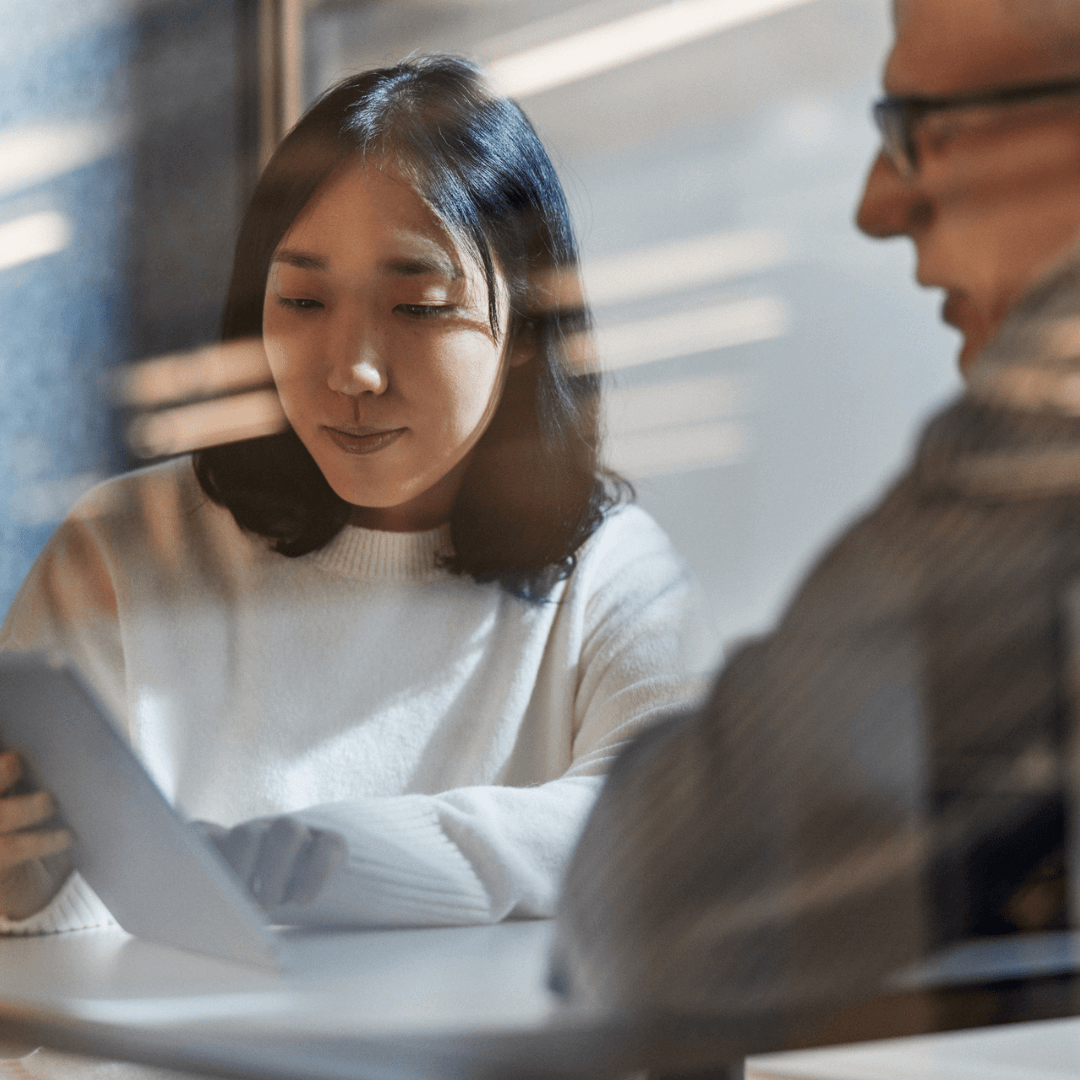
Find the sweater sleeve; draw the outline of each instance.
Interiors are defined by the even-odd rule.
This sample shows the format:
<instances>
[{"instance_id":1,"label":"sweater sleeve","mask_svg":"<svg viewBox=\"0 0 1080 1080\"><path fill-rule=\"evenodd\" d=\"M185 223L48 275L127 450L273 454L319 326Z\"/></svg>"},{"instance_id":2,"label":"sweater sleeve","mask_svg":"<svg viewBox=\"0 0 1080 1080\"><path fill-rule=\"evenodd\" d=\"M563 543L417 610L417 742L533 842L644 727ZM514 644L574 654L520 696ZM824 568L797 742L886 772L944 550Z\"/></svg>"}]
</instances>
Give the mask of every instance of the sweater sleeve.
<instances>
[{"instance_id":1,"label":"sweater sleeve","mask_svg":"<svg viewBox=\"0 0 1080 1080\"><path fill-rule=\"evenodd\" d=\"M705 687L700 673L712 660L711 641L698 610L696 590L665 536L645 515L635 509L584 554L562 604L580 611L579 653L567 660L576 674L574 736L569 766L560 777L532 786L468 786L432 795L414 794L318 807L292 814L306 825L337 830L347 840L348 857L317 899L305 908L291 903L270 913L281 922L329 925L459 924L552 916L563 873L610 766L625 742L645 727L690 705Z\"/></svg>"}]
</instances>

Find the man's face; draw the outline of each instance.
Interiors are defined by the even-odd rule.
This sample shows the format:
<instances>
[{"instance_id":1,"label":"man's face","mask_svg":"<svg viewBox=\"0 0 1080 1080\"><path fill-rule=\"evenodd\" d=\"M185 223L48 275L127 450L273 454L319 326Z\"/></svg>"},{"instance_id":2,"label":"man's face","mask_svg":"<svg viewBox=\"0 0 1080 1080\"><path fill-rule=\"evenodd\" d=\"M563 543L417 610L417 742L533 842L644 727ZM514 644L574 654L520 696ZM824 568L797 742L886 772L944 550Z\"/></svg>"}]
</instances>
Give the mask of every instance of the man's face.
<instances>
[{"instance_id":1,"label":"man's face","mask_svg":"<svg viewBox=\"0 0 1080 1080\"><path fill-rule=\"evenodd\" d=\"M1065 253L1080 233L1080 93L1003 106L970 107L927 114L915 129L920 158L917 173L905 180L882 154L873 162L857 217L859 227L874 238L908 235L916 245L918 282L946 290L943 318L962 332L961 371L967 368L1022 293L1048 264ZM884 85L886 95L954 95L1080 77L1080 56L1067 59L1041 47L1029 28L995 0L906 0L898 5L896 41L885 68Z\"/></svg>"}]
</instances>

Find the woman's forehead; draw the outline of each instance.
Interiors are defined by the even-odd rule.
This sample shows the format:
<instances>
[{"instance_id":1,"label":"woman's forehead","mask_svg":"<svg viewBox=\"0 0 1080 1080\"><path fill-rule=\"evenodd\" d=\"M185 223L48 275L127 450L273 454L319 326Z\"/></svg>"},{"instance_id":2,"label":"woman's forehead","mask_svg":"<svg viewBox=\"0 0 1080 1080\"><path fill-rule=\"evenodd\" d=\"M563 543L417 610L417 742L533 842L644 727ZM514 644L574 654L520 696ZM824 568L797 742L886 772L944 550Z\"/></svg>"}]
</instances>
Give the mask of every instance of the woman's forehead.
<instances>
[{"instance_id":1,"label":"woman's forehead","mask_svg":"<svg viewBox=\"0 0 1080 1080\"><path fill-rule=\"evenodd\" d=\"M396 169L385 163L354 160L340 167L319 187L291 224L281 242L281 247L290 247L301 238L331 247L398 245L416 249L430 259L441 259L445 265L460 268L461 258L457 239L415 187Z\"/></svg>"},{"instance_id":2,"label":"woman's forehead","mask_svg":"<svg viewBox=\"0 0 1080 1080\"><path fill-rule=\"evenodd\" d=\"M375 262L384 264L384 269L407 276L435 275L452 280L466 279L472 293L487 294L484 266L471 240L443 220L392 156L369 160L353 159L338 168L318 189L287 230L274 253L273 263L332 272ZM506 289L499 269L495 269L496 289L501 293Z\"/></svg>"}]
</instances>

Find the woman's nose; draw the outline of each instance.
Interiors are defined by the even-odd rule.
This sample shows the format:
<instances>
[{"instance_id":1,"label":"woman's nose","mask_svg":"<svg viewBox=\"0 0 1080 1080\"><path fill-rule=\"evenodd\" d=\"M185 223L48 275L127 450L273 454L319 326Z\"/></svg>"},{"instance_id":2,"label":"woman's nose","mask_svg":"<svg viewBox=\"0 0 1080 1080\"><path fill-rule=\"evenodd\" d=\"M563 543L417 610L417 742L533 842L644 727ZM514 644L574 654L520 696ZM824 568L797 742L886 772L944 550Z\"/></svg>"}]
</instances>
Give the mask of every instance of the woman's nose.
<instances>
[{"instance_id":1,"label":"woman's nose","mask_svg":"<svg viewBox=\"0 0 1080 1080\"><path fill-rule=\"evenodd\" d=\"M921 189L917 178L905 182L883 153L879 153L868 174L862 198L856 214L856 222L860 230L873 237L880 239L901 235L913 235L932 217L932 208L925 194Z\"/></svg>"},{"instance_id":2,"label":"woman's nose","mask_svg":"<svg viewBox=\"0 0 1080 1080\"><path fill-rule=\"evenodd\" d=\"M333 391L353 397L367 393L382 394L388 386L386 367L371 341L363 339L350 342L339 351L339 358L332 364L328 377L328 384Z\"/></svg>"}]
</instances>

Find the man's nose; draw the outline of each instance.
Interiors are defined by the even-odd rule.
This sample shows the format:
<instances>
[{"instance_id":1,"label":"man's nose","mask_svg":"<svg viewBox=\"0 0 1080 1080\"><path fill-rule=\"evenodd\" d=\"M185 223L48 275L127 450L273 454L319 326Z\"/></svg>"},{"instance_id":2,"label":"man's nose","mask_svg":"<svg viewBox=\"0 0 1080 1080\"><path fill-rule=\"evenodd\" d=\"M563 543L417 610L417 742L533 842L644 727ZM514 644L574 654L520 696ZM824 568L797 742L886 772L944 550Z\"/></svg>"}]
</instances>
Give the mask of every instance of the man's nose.
<instances>
[{"instance_id":1,"label":"man's nose","mask_svg":"<svg viewBox=\"0 0 1080 1080\"><path fill-rule=\"evenodd\" d=\"M883 153L879 152L867 177L863 194L856 216L856 223L860 230L873 237L881 239L905 234L912 235L927 223L933 210L924 193L919 188L918 181L904 181Z\"/></svg>"},{"instance_id":2,"label":"man's nose","mask_svg":"<svg viewBox=\"0 0 1080 1080\"><path fill-rule=\"evenodd\" d=\"M338 346L328 377L328 384L333 391L352 397L356 397L366 393L381 394L387 389L388 381L386 364L370 334L362 334L342 342Z\"/></svg>"}]
</instances>

